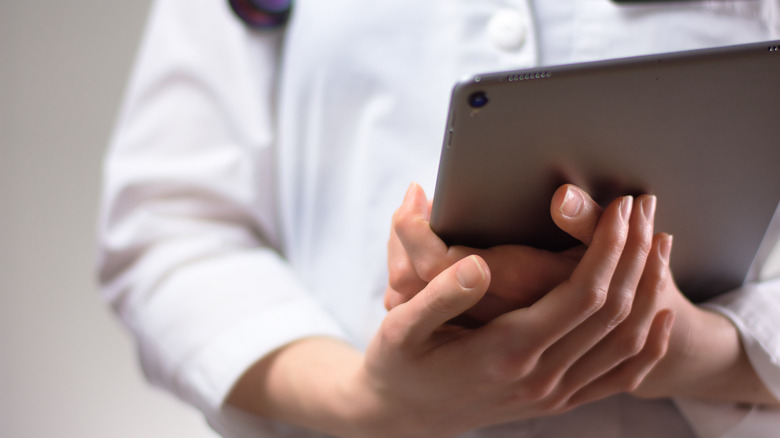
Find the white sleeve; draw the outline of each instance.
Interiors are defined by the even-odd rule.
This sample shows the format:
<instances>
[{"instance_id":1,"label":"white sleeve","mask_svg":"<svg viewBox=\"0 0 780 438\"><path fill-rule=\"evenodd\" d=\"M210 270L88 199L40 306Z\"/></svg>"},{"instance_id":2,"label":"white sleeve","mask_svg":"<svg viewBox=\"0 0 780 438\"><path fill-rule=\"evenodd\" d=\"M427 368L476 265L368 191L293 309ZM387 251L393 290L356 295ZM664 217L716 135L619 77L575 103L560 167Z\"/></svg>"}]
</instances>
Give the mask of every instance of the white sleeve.
<instances>
[{"instance_id":1,"label":"white sleeve","mask_svg":"<svg viewBox=\"0 0 780 438\"><path fill-rule=\"evenodd\" d=\"M155 3L106 163L100 228L99 275L103 294L135 336L146 378L204 411L211 420L216 417L236 380L261 356L293 340L314 335L344 337L339 327L306 291L278 251L273 173L273 94L281 34L248 31L232 14L226 1L202 0L160 0Z\"/></svg>"}]
</instances>

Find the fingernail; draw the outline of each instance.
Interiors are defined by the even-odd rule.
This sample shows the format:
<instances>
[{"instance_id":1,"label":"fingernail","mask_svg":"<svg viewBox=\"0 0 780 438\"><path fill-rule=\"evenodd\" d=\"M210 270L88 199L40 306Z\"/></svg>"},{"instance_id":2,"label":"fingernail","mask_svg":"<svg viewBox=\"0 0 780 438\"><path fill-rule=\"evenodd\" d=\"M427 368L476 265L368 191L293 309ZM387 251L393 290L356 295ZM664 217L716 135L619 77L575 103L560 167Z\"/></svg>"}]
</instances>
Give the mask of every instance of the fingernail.
<instances>
[{"instance_id":1,"label":"fingernail","mask_svg":"<svg viewBox=\"0 0 780 438\"><path fill-rule=\"evenodd\" d=\"M415 188L417 184L418 183L412 182L407 189L407 190L404 196L403 203L407 203L410 199Z\"/></svg>"},{"instance_id":2,"label":"fingernail","mask_svg":"<svg viewBox=\"0 0 780 438\"><path fill-rule=\"evenodd\" d=\"M670 256L673 240L673 236L671 235L665 234L662 238L659 246L659 250L660 256L664 263L668 264Z\"/></svg>"},{"instance_id":3,"label":"fingernail","mask_svg":"<svg viewBox=\"0 0 780 438\"><path fill-rule=\"evenodd\" d=\"M480 263L476 257L472 255L463 260L458 266L456 274L459 284L465 289L471 289L479 285L485 279L485 274Z\"/></svg>"},{"instance_id":4,"label":"fingernail","mask_svg":"<svg viewBox=\"0 0 780 438\"><path fill-rule=\"evenodd\" d=\"M633 201L633 197L630 196L626 196L621 199L620 206L620 211L622 219L627 223L629 220L632 208Z\"/></svg>"},{"instance_id":5,"label":"fingernail","mask_svg":"<svg viewBox=\"0 0 780 438\"><path fill-rule=\"evenodd\" d=\"M572 218L579 214L583 204L583 200L579 191L570 186L568 186L559 210L563 216Z\"/></svg>"},{"instance_id":6,"label":"fingernail","mask_svg":"<svg viewBox=\"0 0 780 438\"><path fill-rule=\"evenodd\" d=\"M653 194L648 196L643 196L641 202L641 207L642 213L645 219L649 222L653 221L656 207L657 199Z\"/></svg>"}]
</instances>

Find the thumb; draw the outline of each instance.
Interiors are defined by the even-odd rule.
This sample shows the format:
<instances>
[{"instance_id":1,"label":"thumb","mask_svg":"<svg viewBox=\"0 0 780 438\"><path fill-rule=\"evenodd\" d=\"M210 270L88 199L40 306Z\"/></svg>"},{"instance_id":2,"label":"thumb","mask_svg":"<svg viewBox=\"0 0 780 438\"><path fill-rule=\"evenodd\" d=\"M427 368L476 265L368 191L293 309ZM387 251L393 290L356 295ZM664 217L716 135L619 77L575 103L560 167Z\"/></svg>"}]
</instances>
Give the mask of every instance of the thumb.
<instances>
[{"instance_id":1,"label":"thumb","mask_svg":"<svg viewBox=\"0 0 780 438\"><path fill-rule=\"evenodd\" d=\"M405 210L409 214L423 219L427 222L430 217L430 208L431 202L428 200L423 188L419 184L412 182L408 188L403 201L401 208Z\"/></svg>"},{"instance_id":2,"label":"thumb","mask_svg":"<svg viewBox=\"0 0 780 438\"><path fill-rule=\"evenodd\" d=\"M407 334L407 339L413 342L423 342L435 331L448 321L464 312L475 304L484 296L490 281L490 274L488 266L482 258L474 254L461 260L438 275L419 293L410 300L394 309L397 313L395 316L406 320Z\"/></svg>"},{"instance_id":3,"label":"thumb","mask_svg":"<svg viewBox=\"0 0 780 438\"><path fill-rule=\"evenodd\" d=\"M558 227L587 246L591 244L594 231L603 210L585 191L571 184L565 184L557 189L552 198L550 210L553 220Z\"/></svg>"}]
</instances>

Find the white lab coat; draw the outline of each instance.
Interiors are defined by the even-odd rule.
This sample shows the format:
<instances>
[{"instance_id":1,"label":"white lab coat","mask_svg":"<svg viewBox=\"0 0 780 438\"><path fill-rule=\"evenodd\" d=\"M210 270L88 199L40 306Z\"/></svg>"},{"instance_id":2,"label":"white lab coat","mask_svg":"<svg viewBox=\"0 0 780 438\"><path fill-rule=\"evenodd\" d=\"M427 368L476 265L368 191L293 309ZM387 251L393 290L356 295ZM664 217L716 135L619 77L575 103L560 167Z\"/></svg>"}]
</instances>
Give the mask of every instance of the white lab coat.
<instances>
[{"instance_id":1,"label":"white lab coat","mask_svg":"<svg viewBox=\"0 0 780 438\"><path fill-rule=\"evenodd\" d=\"M711 1L620 6L607 0L371 0L297 1L292 21L284 31L252 32L233 16L225 0L160 0L155 3L106 163L100 235L100 276L104 295L136 337L145 376L202 410L214 428L227 436L304 437L309 432L246 415L222 404L240 375L265 354L300 337L322 335L342 338L362 349L384 316L382 298L387 280L385 247L392 215L410 181L420 182L432 196L450 88L457 79L471 73L773 39L778 37L778 0ZM771 436L780 429L780 413L750 407L665 400L647 401L621 394L562 415L476 431L466 436L729 437ZM736 321L752 361L769 388L780 398L780 284L765 283L736 291L714 306Z\"/></svg>"}]
</instances>

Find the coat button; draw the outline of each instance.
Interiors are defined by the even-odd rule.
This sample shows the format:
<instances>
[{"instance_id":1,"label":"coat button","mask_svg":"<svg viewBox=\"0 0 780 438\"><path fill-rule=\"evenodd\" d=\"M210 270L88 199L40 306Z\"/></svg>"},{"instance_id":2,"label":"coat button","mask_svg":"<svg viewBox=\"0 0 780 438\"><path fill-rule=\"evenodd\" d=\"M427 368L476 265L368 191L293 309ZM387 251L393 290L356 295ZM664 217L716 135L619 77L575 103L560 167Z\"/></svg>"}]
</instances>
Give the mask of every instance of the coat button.
<instances>
[{"instance_id":1,"label":"coat button","mask_svg":"<svg viewBox=\"0 0 780 438\"><path fill-rule=\"evenodd\" d=\"M524 45L527 30L526 17L520 11L513 9L502 9L495 13L488 22L487 29L487 33L488 41L495 47L501 50L508 51L512 51L520 49Z\"/></svg>"}]
</instances>

